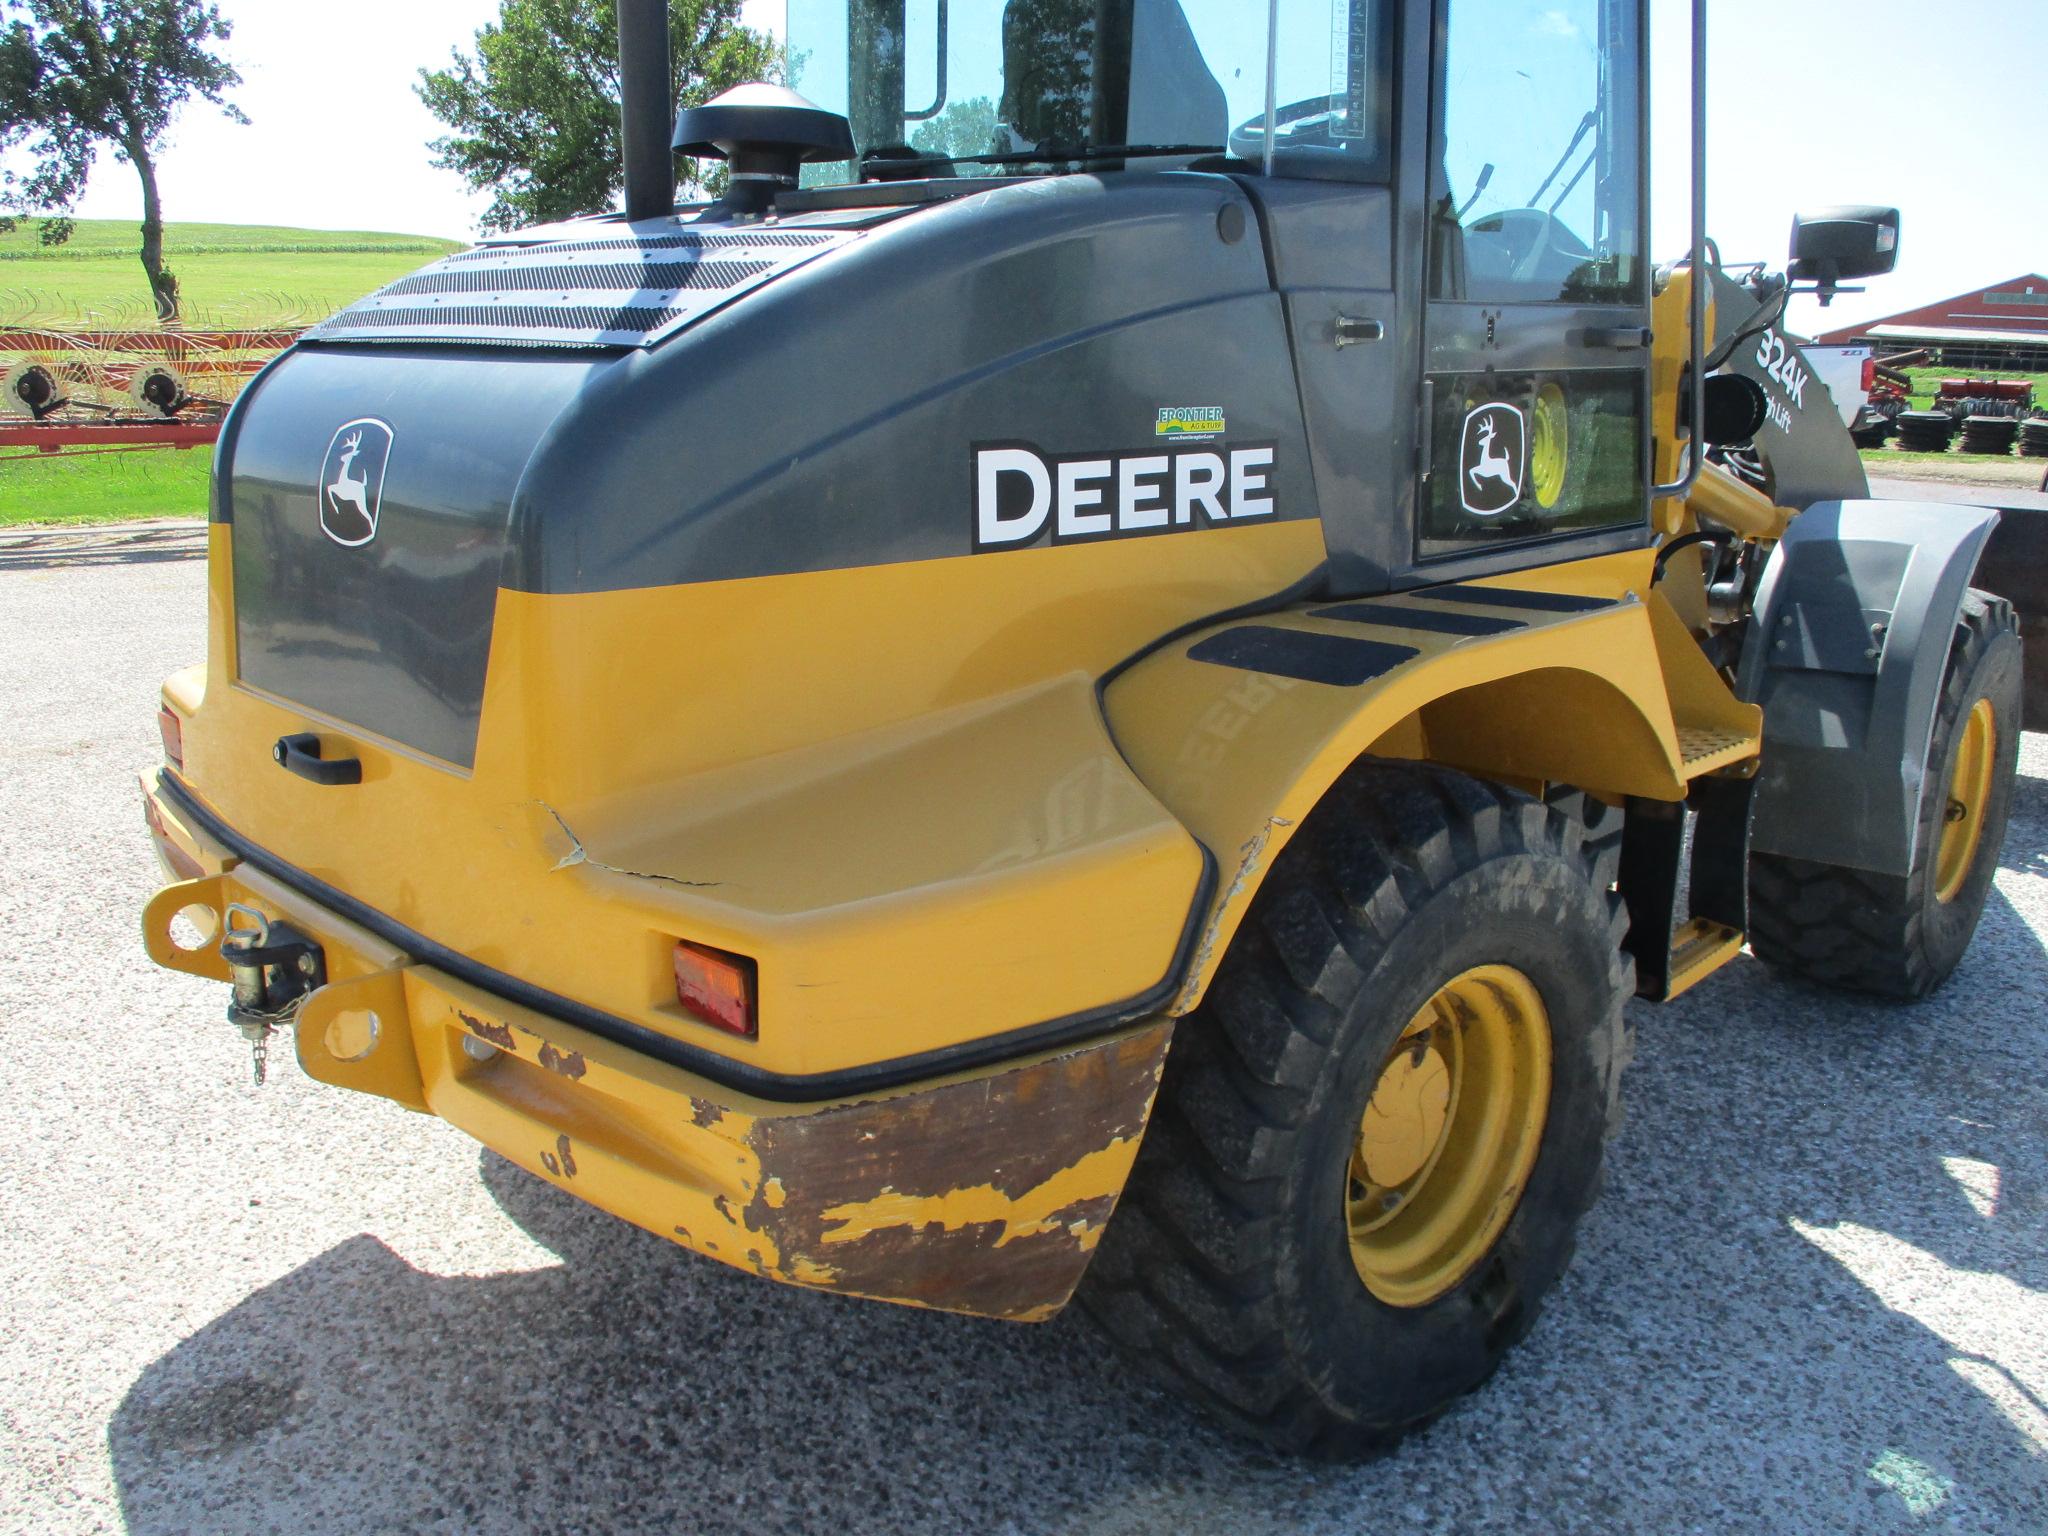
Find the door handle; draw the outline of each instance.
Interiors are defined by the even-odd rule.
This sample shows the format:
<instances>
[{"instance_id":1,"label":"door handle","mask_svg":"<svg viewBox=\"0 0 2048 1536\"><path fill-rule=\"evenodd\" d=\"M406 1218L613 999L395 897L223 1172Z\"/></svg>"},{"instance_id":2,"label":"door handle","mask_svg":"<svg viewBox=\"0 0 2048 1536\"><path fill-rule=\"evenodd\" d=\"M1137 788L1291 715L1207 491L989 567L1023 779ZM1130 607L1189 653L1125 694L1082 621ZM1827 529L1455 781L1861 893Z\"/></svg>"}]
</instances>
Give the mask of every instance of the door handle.
<instances>
[{"instance_id":1,"label":"door handle","mask_svg":"<svg viewBox=\"0 0 2048 1536\"><path fill-rule=\"evenodd\" d=\"M355 785L362 781L362 763L358 757L327 759L322 758L319 737L311 732L280 737L273 747L273 760L288 771L313 783L324 785Z\"/></svg>"},{"instance_id":2,"label":"door handle","mask_svg":"<svg viewBox=\"0 0 2048 1536\"><path fill-rule=\"evenodd\" d=\"M1622 326L1618 327L1590 327L1578 333L1576 339L1589 348L1616 350L1635 350L1647 348L1652 345L1652 330L1641 326Z\"/></svg>"},{"instance_id":3,"label":"door handle","mask_svg":"<svg viewBox=\"0 0 2048 1536\"><path fill-rule=\"evenodd\" d=\"M1339 314L1334 325L1334 344L1340 350L1349 346L1380 341L1385 337L1385 324L1379 320Z\"/></svg>"},{"instance_id":4,"label":"door handle","mask_svg":"<svg viewBox=\"0 0 2048 1536\"><path fill-rule=\"evenodd\" d=\"M1433 475L1433 448L1435 424L1435 385L1433 380L1425 379L1421 386L1419 410L1419 438L1417 450L1418 479L1426 483Z\"/></svg>"}]
</instances>

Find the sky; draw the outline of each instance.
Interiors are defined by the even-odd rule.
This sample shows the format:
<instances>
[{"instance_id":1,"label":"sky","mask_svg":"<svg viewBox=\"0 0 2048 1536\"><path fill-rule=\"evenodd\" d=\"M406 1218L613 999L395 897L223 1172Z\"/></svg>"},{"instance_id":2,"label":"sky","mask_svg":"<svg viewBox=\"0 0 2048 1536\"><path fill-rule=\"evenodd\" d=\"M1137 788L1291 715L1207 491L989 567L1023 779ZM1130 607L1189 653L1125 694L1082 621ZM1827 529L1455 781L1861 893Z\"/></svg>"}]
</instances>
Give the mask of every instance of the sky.
<instances>
[{"instance_id":1,"label":"sky","mask_svg":"<svg viewBox=\"0 0 2048 1536\"><path fill-rule=\"evenodd\" d=\"M1794 307L1793 326L1809 332L1895 312L2048 266L2048 187L2037 158L2044 63L2048 65L2048 3L1959 8L1973 20L1952 25L1926 0L1871 0L1825 5L1808 0L1709 0L1710 225L1727 259L1783 261L1795 208L1860 201L1901 206L1904 215L1899 270L1823 313L1808 299ZM196 106L177 125L160 173L169 218L468 236L487 201L430 164L426 143L442 131L411 91L419 66L437 66L498 12L497 0L355 0L341 8L291 0L221 0L236 31L227 51L246 79L235 98L254 122L244 129ZM1654 251L1665 257L1681 252L1687 239L1688 0L1652 0ZM139 218L139 195L131 170L105 158L77 212L84 217ZM750 22L779 28L782 0L748 0Z\"/></svg>"}]
</instances>

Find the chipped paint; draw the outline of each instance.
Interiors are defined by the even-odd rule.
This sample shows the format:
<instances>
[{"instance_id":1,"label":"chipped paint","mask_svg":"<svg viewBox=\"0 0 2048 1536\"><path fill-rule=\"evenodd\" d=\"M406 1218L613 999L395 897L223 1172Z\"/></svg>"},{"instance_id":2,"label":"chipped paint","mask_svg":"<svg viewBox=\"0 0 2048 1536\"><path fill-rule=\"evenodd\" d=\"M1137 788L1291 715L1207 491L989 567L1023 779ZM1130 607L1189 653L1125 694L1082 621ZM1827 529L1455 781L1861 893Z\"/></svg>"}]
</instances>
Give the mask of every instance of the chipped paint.
<instances>
[{"instance_id":1,"label":"chipped paint","mask_svg":"<svg viewBox=\"0 0 2048 1536\"><path fill-rule=\"evenodd\" d=\"M870 1200L837 1206L823 1212L825 1221L840 1223L822 1232L821 1241L826 1244L857 1242L887 1228L936 1226L949 1233L980 1225L1000 1225L993 1247L1000 1249L1017 1240L1060 1229L1062 1215L1083 1201L1099 1198L1105 1188L1119 1188L1135 1155L1136 1142L1119 1139L1083 1156L1077 1163L1021 1195L1012 1197L989 1183L940 1194L917 1196L886 1188Z\"/></svg>"},{"instance_id":2,"label":"chipped paint","mask_svg":"<svg viewBox=\"0 0 2048 1536\"><path fill-rule=\"evenodd\" d=\"M514 1051L515 1045L511 1025L481 1019L465 1011L457 1009L456 1013L459 1020L473 1035L503 1050Z\"/></svg>"},{"instance_id":3,"label":"chipped paint","mask_svg":"<svg viewBox=\"0 0 2048 1536\"><path fill-rule=\"evenodd\" d=\"M1186 973L1186 979L1167 1012L1177 1016L1191 1009L1199 996L1227 917L1252 888L1253 878L1261 868L1265 853L1275 831L1294 826L1294 819L1270 815L1259 831L1241 845L1237 865L1231 881L1211 906L1194 958Z\"/></svg>"},{"instance_id":4,"label":"chipped paint","mask_svg":"<svg viewBox=\"0 0 2048 1536\"><path fill-rule=\"evenodd\" d=\"M1095 1252L1133 1161L1155 1097L1173 1025L1164 1019L1019 1063L862 1099L803 1106L719 1103L705 1085L642 1077L565 1025L512 1011L502 1024L492 1002L444 993L439 1012L424 997L413 1005L415 1021L461 1027L512 1052L500 1072L461 1071L461 1052L444 1046L421 1056L434 1111L581 1198L711 1259L776 1281L929 1308L1018 1320L1050 1318L1064 1306ZM455 1036L428 1029L423 1037L453 1044Z\"/></svg>"},{"instance_id":5,"label":"chipped paint","mask_svg":"<svg viewBox=\"0 0 2048 1536\"><path fill-rule=\"evenodd\" d=\"M690 1115L691 1123L700 1128L708 1129L716 1127L726 1114L722 1107L703 1099L692 1098L690 1106Z\"/></svg>"},{"instance_id":6,"label":"chipped paint","mask_svg":"<svg viewBox=\"0 0 2048 1536\"><path fill-rule=\"evenodd\" d=\"M564 1077L578 1079L584 1076L586 1069L585 1059L581 1053L574 1051L564 1052L544 1041L539 1048L538 1059L541 1066Z\"/></svg>"},{"instance_id":7,"label":"chipped paint","mask_svg":"<svg viewBox=\"0 0 2048 1536\"><path fill-rule=\"evenodd\" d=\"M761 1117L748 1138L765 1175L742 1215L749 1232L769 1234L780 1256L768 1269L776 1279L906 1304L1018 1320L1049 1318L1063 1306L1090 1260L1132 1164L1156 1091L1172 1026L1163 1021L1114 1039L990 1074L809 1114Z\"/></svg>"}]
</instances>

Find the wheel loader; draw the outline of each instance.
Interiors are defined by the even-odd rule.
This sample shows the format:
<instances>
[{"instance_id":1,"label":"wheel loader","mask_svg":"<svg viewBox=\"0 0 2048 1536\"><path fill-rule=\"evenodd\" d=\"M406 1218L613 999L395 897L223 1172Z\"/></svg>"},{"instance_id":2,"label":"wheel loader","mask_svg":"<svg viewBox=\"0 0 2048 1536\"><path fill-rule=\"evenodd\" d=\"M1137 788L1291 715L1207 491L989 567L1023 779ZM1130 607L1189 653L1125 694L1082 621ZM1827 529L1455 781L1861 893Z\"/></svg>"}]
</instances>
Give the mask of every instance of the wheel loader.
<instances>
[{"instance_id":1,"label":"wheel loader","mask_svg":"<svg viewBox=\"0 0 2048 1536\"><path fill-rule=\"evenodd\" d=\"M1749 950L1788 977L1908 1002L1936 989L1965 955L1994 873L2015 778L2021 657L2009 606L1970 587L1994 512L1872 500L1842 420L1784 325L1785 303L1891 269L1898 214L1839 207L1799 220L1785 271L1725 269L1703 230L1705 4L1693 6L1692 245L1663 267L1648 256L1646 3L1623 0L790 0L786 83L743 87L673 118L661 0L621 0L625 209L484 239L314 326L239 398L214 465L208 658L163 686L163 765L142 786L166 885L143 914L155 961L220 983L257 1059L277 1035L312 1078L442 1117L541 1179L695 1252L772 1280L998 1319L1044 1320L1077 1297L1107 1335L1227 1422L1291 1452L1345 1458L1380 1450L1483 1382L1533 1324L1595 1195L1629 1048L1628 1001L1676 998ZM718 194L676 203L677 154Z\"/></svg>"}]
</instances>

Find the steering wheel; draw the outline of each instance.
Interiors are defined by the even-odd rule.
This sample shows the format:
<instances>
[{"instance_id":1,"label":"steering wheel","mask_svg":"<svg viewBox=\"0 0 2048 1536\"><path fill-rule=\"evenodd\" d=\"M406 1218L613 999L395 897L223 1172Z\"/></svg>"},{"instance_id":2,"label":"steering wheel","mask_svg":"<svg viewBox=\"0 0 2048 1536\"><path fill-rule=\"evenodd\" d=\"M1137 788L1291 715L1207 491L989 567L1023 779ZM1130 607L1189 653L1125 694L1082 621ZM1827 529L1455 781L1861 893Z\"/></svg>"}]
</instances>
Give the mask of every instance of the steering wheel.
<instances>
[{"instance_id":1,"label":"steering wheel","mask_svg":"<svg viewBox=\"0 0 2048 1536\"><path fill-rule=\"evenodd\" d=\"M1467 236L1478 235L1499 237L1510 263L1509 278L1516 283L1530 283L1537 279L1543 259L1557 249L1573 255L1569 248L1580 244L1576 236L1550 212L1536 208L1519 208L1488 214L1467 227Z\"/></svg>"},{"instance_id":2,"label":"steering wheel","mask_svg":"<svg viewBox=\"0 0 2048 1536\"><path fill-rule=\"evenodd\" d=\"M1280 108L1276 114L1276 140L1291 146L1334 147L1337 141L1331 127L1344 117L1343 98L1335 95L1303 98ZM1251 161L1262 159L1265 152L1265 115L1261 113L1232 131L1227 139L1230 153L1240 159Z\"/></svg>"}]
</instances>

